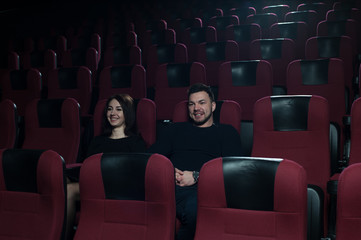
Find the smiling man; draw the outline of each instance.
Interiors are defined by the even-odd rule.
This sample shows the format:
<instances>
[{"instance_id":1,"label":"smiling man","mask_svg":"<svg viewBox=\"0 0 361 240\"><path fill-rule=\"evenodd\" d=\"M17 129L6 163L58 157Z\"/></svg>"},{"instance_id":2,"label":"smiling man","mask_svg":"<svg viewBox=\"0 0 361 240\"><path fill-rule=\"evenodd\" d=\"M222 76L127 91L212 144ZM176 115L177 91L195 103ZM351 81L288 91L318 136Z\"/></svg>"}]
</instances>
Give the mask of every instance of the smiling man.
<instances>
[{"instance_id":1,"label":"smiling man","mask_svg":"<svg viewBox=\"0 0 361 240\"><path fill-rule=\"evenodd\" d=\"M150 152L163 154L171 160L175 168L176 197L177 211L177 217L181 222L181 227L177 234L177 240L193 239L195 234L197 205L197 185L199 172L203 164L208 161L215 158L225 156L239 156L241 153L241 148L240 137L238 133L231 125L214 124L213 113L216 108L216 104L213 93L210 87L199 83L191 86L188 92L188 111L191 121L189 122L171 124L164 133L149 150Z\"/></svg>"}]
</instances>

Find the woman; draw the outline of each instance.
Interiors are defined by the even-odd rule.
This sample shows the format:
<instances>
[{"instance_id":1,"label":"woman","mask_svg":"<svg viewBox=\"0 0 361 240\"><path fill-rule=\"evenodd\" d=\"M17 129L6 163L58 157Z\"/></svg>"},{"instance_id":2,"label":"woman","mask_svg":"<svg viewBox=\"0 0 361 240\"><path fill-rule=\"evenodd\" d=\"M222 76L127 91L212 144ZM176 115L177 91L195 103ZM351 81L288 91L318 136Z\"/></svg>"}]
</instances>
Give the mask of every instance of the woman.
<instances>
[{"instance_id":1,"label":"woman","mask_svg":"<svg viewBox=\"0 0 361 240\"><path fill-rule=\"evenodd\" d=\"M135 133L135 113L133 103L133 99L127 94L118 94L111 97L107 100L103 115L103 134L95 137L91 142L88 148L87 157L98 153L119 152L146 152L146 145L142 137ZM78 199L79 201L79 183L77 182L67 183L67 207L68 211L67 222L66 239L72 239L73 232L72 229L74 223L76 208L75 204Z\"/></svg>"},{"instance_id":2,"label":"woman","mask_svg":"<svg viewBox=\"0 0 361 240\"><path fill-rule=\"evenodd\" d=\"M110 97L107 101L103 116L103 134L94 138L89 146L87 156L89 156L97 153L112 152L143 152L146 150L146 146L141 136L137 135L134 130L135 126L135 113L133 104L133 100L128 94L120 94Z\"/></svg>"}]
</instances>

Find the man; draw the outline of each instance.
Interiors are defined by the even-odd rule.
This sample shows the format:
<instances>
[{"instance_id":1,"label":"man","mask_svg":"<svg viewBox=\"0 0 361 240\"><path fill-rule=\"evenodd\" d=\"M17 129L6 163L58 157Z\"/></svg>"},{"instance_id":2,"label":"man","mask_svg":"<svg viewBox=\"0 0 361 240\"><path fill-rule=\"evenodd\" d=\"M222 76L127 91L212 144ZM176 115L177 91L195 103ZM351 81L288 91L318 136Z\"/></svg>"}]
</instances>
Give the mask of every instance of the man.
<instances>
[{"instance_id":1,"label":"man","mask_svg":"<svg viewBox=\"0 0 361 240\"><path fill-rule=\"evenodd\" d=\"M204 163L212 159L223 156L239 156L241 153L240 137L238 133L232 126L220 124L216 125L213 119L213 113L216 108L214 96L210 88L203 84L193 84L188 91L188 111L191 122L175 123L170 126L153 146L149 150L150 152L163 154L171 160L175 168L177 218L181 221L182 225L177 234L177 240L193 239L195 234L197 205L197 184L199 171Z\"/></svg>"}]
</instances>

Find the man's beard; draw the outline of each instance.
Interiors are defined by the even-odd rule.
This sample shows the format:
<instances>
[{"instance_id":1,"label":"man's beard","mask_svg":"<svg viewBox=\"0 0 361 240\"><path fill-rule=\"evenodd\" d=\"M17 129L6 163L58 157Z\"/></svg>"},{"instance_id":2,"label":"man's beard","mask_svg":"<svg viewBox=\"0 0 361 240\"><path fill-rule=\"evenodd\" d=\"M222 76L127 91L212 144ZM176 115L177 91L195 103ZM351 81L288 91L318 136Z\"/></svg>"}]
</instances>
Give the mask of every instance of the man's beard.
<instances>
[{"instance_id":1,"label":"man's beard","mask_svg":"<svg viewBox=\"0 0 361 240\"><path fill-rule=\"evenodd\" d=\"M193 118L192 120L194 124L194 125L199 126L203 125L204 124L210 119L211 119L212 115L213 114L209 114L206 118L205 116L205 119L201 121L195 121Z\"/></svg>"}]
</instances>

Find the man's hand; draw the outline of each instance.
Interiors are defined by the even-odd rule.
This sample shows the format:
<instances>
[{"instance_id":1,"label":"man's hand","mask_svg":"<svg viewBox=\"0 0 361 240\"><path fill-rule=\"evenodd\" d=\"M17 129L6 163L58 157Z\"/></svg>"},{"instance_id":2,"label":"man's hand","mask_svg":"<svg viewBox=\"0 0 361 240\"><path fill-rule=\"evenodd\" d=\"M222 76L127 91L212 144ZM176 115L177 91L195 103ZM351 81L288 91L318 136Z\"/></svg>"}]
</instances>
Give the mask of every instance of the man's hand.
<instances>
[{"instance_id":1,"label":"man's hand","mask_svg":"<svg viewBox=\"0 0 361 240\"><path fill-rule=\"evenodd\" d=\"M195 182L193 176L193 172L191 171L182 171L176 168L175 169L175 173L176 185L184 187L185 186L190 186L194 184L195 184Z\"/></svg>"}]
</instances>

